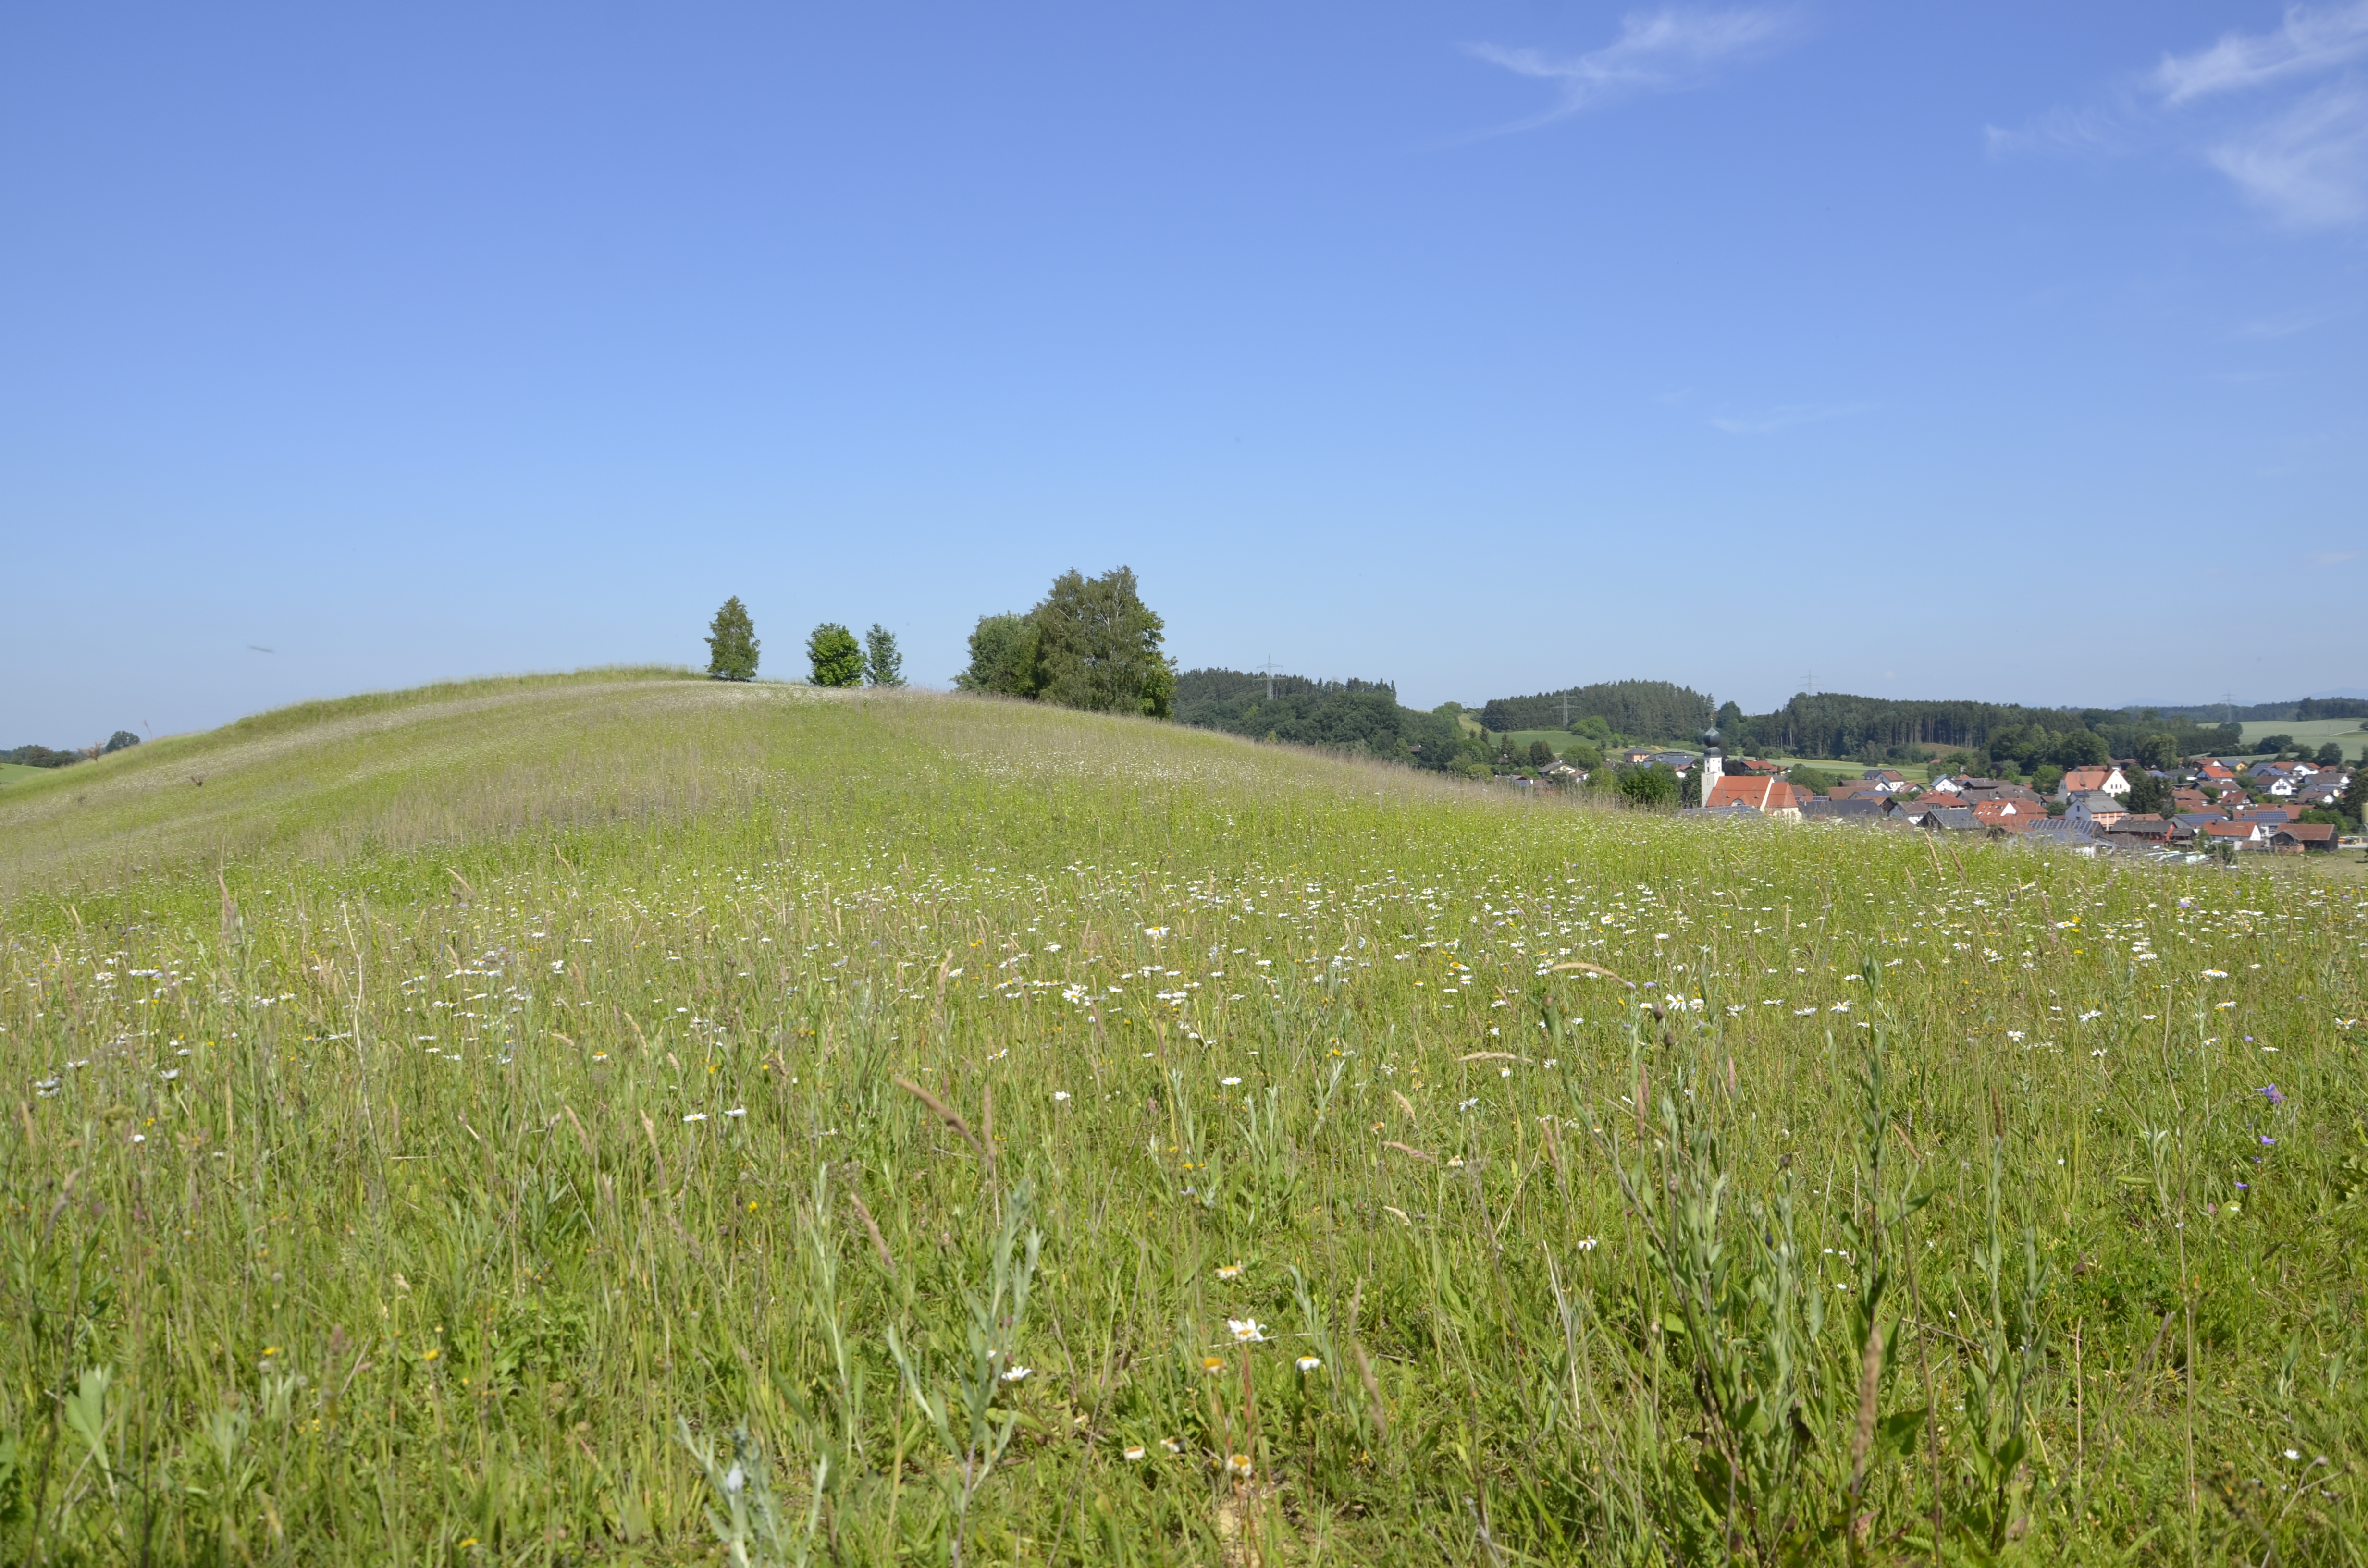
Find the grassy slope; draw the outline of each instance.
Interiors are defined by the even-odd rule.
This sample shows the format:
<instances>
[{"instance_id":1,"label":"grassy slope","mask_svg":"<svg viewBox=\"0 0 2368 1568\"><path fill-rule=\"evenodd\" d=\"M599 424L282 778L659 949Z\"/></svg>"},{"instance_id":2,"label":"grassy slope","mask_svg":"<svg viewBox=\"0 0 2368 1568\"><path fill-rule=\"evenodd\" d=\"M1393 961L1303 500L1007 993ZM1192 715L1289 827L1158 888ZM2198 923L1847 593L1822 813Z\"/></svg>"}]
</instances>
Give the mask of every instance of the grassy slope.
<instances>
[{"instance_id":1,"label":"grassy slope","mask_svg":"<svg viewBox=\"0 0 2368 1568\"><path fill-rule=\"evenodd\" d=\"M2361 1551L2363 1170L2360 903L2259 874L2148 873L1902 835L1696 828L1323 761L1212 734L979 700L612 677L478 685L276 715L94 764L76 788L0 801L0 1056L22 1102L2 1145L16 1261L1 1290L0 1432L51 1551L130 1556L143 1527L166 1560L707 1559L714 1488L678 1437L760 1439L797 1534L818 1459L842 1561L939 1561L962 1494L886 1349L892 1328L926 1391L954 1386L996 1226L1027 1186L1044 1249L1030 1300L991 1340L1033 1369L994 1397L1021 1426L962 1525L973 1560L1203 1562L1246 1553L1417 1562L1721 1555L1698 1491L1693 1328L1645 1237L1665 1189L1728 1174L1724 1255L1786 1305L1810 1454L1765 1517L1838 1521L1861 1506L1890 1553L1938 1499L1958 1534L2023 1536L2032 1561L2178 1561L2262 1551L2266 1528L2291 1562ZM1877 1409L1939 1408L1921 1447L1874 1446L1861 1504L1845 1495L1861 1360L1850 1324L1880 1267L1861 1231L1876 1149L1883 1193L1930 1195L1911 1220L1885 1208L1882 1322L1907 1318ZM105 1467L51 1400L94 1365L113 1369ZM1611 1173L1655 1128L1701 1157L1656 1167L1638 1212ZM1617 983L1538 970L1568 953L1701 1005L1656 1020ZM894 1078L928 1085L996 1150L992 1174ZM1989 1490L1975 1457L2014 1416L2032 1447ZM1764 1253L1776 1221L1737 1218L1754 1201L1790 1208L1801 1250L1782 1270ZM1851 1073L1871 1045L1888 1075L1882 1116L1866 1123ZM1972 1374L1997 1356L2023 1368L2023 1393L1983 1403ZM1258 1480L1234 1487L1204 1461L1241 1449ZM1234 1348L1232 1317L1263 1323L1273 1343Z\"/></svg>"}]
</instances>

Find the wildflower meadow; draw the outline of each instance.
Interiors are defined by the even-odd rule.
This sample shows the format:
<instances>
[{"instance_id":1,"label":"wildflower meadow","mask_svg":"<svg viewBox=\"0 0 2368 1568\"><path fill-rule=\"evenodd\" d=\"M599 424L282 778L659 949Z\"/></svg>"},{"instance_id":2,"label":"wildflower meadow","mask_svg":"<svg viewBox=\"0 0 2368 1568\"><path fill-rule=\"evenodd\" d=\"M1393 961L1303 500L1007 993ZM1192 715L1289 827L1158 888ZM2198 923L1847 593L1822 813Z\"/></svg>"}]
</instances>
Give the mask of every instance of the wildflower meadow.
<instances>
[{"instance_id":1,"label":"wildflower meadow","mask_svg":"<svg viewBox=\"0 0 2368 1568\"><path fill-rule=\"evenodd\" d=\"M839 692L615 672L321 703L83 765L0 799L1 1559L29 1563L2029 1563L2359 1562L2368 1550L2367 900L2304 869L2143 868L1877 830L1716 823L1539 800L1160 724L927 692Z\"/></svg>"}]
</instances>

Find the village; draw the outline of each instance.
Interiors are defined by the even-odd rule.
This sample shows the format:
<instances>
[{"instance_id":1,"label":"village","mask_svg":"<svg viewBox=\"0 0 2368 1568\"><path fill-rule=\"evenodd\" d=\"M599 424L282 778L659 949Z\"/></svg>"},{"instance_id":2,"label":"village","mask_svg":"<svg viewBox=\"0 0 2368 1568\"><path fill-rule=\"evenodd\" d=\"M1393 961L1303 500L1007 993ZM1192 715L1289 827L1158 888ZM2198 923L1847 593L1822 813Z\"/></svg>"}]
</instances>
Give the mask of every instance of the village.
<instances>
[{"instance_id":1,"label":"village","mask_svg":"<svg viewBox=\"0 0 2368 1568\"><path fill-rule=\"evenodd\" d=\"M1632 747L1605 758L1629 767L1664 767L1679 776L1687 818L1769 818L1793 823L1843 823L2025 840L2088 854L2124 854L2195 861L2240 854L2320 854L2368 846L2334 822L2305 818L2333 815L2353 781L2353 763L2300 758L2196 757L2167 768L2147 767L2132 758L2063 771L2044 769L2030 781L1946 772L1919 784L1896 767L1868 767L1858 778L1819 788L1794 780L1814 767L1724 756L1714 744L1703 753ZM1563 766L1573 783L1586 775Z\"/></svg>"}]
</instances>

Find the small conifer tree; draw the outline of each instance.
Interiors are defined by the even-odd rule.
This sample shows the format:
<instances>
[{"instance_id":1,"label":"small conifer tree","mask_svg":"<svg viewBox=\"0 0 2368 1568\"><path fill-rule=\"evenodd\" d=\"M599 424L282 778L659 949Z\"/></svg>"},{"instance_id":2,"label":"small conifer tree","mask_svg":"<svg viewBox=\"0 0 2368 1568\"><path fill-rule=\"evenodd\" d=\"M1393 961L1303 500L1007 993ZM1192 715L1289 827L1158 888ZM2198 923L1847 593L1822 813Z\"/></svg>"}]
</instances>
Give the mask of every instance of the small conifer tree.
<instances>
[{"instance_id":1,"label":"small conifer tree","mask_svg":"<svg viewBox=\"0 0 2368 1568\"><path fill-rule=\"evenodd\" d=\"M815 629L808 642L812 685L839 687L856 686L864 674L864 652L852 632L841 623L824 623Z\"/></svg>"},{"instance_id":2,"label":"small conifer tree","mask_svg":"<svg viewBox=\"0 0 2368 1568\"><path fill-rule=\"evenodd\" d=\"M902 659L894 634L875 622L865 636L866 653L864 667L864 682L869 686L896 687L905 685L902 673Z\"/></svg>"},{"instance_id":3,"label":"small conifer tree","mask_svg":"<svg viewBox=\"0 0 2368 1568\"><path fill-rule=\"evenodd\" d=\"M739 681L752 680L758 665L758 642L754 634L753 622L737 596L728 598L714 615L707 641L711 650L710 677L717 679Z\"/></svg>"}]
</instances>

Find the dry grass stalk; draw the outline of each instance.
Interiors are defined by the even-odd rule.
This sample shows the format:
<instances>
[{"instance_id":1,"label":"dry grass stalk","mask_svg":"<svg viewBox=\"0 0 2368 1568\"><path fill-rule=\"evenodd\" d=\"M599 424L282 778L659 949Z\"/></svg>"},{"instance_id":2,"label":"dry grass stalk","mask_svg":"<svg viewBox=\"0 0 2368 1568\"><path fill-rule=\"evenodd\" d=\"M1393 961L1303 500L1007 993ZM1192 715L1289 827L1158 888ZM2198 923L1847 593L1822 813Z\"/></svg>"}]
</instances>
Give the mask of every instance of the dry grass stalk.
<instances>
[{"instance_id":1,"label":"dry grass stalk","mask_svg":"<svg viewBox=\"0 0 2368 1568\"><path fill-rule=\"evenodd\" d=\"M850 1188L848 1194L849 1201L863 1225L884 1267L893 1274L896 1272L896 1262L873 1216L859 1194Z\"/></svg>"},{"instance_id":2,"label":"dry grass stalk","mask_svg":"<svg viewBox=\"0 0 2368 1568\"><path fill-rule=\"evenodd\" d=\"M965 1139L985 1163L991 1165L991 1157L978 1135L961 1114L925 1088L909 1079L899 1076L894 1081L896 1085L917 1098L947 1125Z\"/></svg>"}]
</instances>

